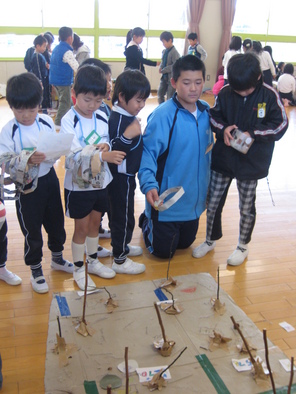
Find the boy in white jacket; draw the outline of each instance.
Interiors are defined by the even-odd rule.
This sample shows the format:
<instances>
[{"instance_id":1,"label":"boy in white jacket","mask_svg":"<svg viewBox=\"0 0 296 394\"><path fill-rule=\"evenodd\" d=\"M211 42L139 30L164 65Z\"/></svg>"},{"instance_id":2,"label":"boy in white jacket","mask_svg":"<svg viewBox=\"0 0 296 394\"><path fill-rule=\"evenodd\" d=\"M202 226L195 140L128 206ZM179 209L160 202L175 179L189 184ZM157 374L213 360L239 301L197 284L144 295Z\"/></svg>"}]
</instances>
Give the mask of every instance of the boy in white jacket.
<instances>
[{"instance_id":1,"label":"boy in white jacket","mask_svg":"<svg viewBox=\"0 0 296 394\"><path fill-rule=\"evenodd\" d=\"M38 293L46 293L49 289L42 271L42 250L43 244L42 225L48 234L48 246L52 253L51 268L72 273L74 268L72 264L63 259L62 252L66 237L64 226L64 215L61 200L59 182L53 166L55 160L46 160L45 154L36 150L37 142L41 131L45 131L51 133L55 133L55 129L52 119L46 115L38 115L38 111L42 98L42 87L37 77L31 73L25 73L10 78L7 83L6 98L14 114L14 118L4 126L0 135L0 154L12 154L11 158L6 162L6 171L15 182L19 192L19 197L16 201L16 210L21 230L25 238L24 253L25 264L31 267L31 283L34 291Z\"/></svg>"},{"instance_id":2,"label":"boy in white jacket","mask_svg":"<svg viewBox=\"0 0 296 394\"><path fill-rule=\"evenodd\" d=\"M66 215L74 219L74 233L72 239L72 251L74 266L74 279L80 289L85 290L85 269L83 265L84 259L85 245L87 253L88 272L107 279L113 278L116 274L112 269L102 264L97 258L98 242L98 230L100 225L102 212L108 211L108 204L107 185L111 182L112 178L107 162L120 164L125 156L125 152L110 151L108 131L108 120L106 114L99 109L106 94L106 80L104 72L99 67L92 65L85 65L78 69L71 95L76 99L76 103L61 120L61 133L69 133L74 135L71 151L66 160L66 170L64 186L64 191ZM95 283L88 276L88 290L95 288Z\"/></svg>"}]
</instances>

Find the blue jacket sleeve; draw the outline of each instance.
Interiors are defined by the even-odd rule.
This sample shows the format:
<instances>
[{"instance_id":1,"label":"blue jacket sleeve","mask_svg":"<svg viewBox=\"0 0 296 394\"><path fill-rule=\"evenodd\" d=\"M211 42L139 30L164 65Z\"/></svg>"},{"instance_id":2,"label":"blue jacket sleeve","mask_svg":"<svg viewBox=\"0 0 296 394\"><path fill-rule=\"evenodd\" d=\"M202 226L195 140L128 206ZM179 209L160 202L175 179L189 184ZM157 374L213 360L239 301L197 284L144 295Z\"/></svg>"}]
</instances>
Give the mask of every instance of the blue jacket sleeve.
<instances>
[{"instance_id":1,"label":"blue jacket sleeve","mask_svg":"<svg viewBox=\"0 0 296 394\"><path fill-rule=\"evenodd\" d=\"M142 193L145 194L152 189L157 189L159 192L159 186L156 177L157 170L158 168L157 161L159 157L166 149L168 145L170 127L168 118L165 116L159 116L158 110L149 116L145 132L143 136L143 145L144 145L141 163L138 176Z\"/></svg>"}]
</instances>

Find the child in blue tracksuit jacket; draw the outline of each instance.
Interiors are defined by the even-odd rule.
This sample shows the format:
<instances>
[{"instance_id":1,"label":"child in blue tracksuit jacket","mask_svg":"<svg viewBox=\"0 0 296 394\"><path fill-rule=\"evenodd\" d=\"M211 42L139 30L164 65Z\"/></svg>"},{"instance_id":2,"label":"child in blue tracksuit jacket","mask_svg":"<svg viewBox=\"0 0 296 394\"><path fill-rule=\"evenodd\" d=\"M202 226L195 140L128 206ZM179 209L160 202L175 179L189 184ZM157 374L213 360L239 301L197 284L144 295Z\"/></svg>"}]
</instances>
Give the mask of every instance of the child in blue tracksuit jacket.
<instances>
[{"instance_id":1,"label":"child in blue tracksuit jacket","mask_svg":"<svg viewBox=\"0 0 296 394\"><path fill-rule=\"evenodd\" d=\"M173 67L172 85L176 90L174 97L161 105L149 116L143 139L144 148L139 173L139 178L141 190L146 196L146 205L145 214L141 215L139 222L146 246L152 254L162 258L167 258L175 253L176 249L183 249L188 247L194 242L199 222L199 217L205 209L210 170L211 149L213 144L213 139L209 121L208 104L199 99L203 89L205 78L205 66L201 60L190 55L186 55L177 60ZM155 209L155 202L159 200L159 195L168 189L182 185L185 193L173 206L161 212Z\"/></svg>"}]
</instances>

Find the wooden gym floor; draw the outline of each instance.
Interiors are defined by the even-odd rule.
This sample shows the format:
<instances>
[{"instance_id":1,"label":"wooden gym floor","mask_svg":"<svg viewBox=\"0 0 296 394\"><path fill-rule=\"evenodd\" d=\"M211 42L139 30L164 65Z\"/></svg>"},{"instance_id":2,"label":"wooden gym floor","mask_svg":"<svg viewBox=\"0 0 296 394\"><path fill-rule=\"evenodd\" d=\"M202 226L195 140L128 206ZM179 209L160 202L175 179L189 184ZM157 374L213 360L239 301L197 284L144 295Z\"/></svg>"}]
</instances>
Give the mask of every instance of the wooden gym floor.
<instances>
[{"instance_id":1,"label":"wooden gym floor","mask_svg":"<svg viewBox=\"0 0 296 394\"><path fill-rule=\"evenodd\" d=\"M171 262L170 275L175 276L208 271L215 279L220 266L220 285L256 324L261 329L266 328L269 339L283 350L288 357L296 356L296 330L289 333L279 326L280 322L285 321L296 327L296 150L296 107L289 107L287 111L291 125L282 140L277 142L268 179L275 206L273 206L266 178L259 182L257 192L257 220L250 246L249 257L243 265L235 268L227 266L226 261L236 246L238 234L238 200L235 180L230 189L223 216L223 227L224 235L213 252L201 259L195 259L191 256L193 248L205 240L205 214L202 215L196 240L192 246L184 251L178 251ZM50 267L50 254L46 245L47 239L44 234L44 250L43 270L50 288L49 294L41 295L34 293L30 284L30 269L25 266L23 259L23 238L17 220L13 202L7 201L6 205L8 225L8 258L7 267L23 278L23 285L12 287L1 281L0 286L0 351L3 363L3 394L44 394L44 373L49 310L53 294L77 289L70 274L52 271ZM167 262L153 257L145 250L140 230L136 225L132 244L143 246L144 252L137 260L146 264L146 273L134 277L118 275L111 281L92 276L98 286L105 286L167 277ZM71 240L74 222L66 217L67 238L64 257L71 260ZM5 99L0 99L0 128L13 116ZM144 124L147 116L157 104L155 98L151 98L140 115ZM136 221L144 206L144 198L138 188L136 194ZM55 163L63 194L64 160ZM203 98L213 105L213 96L205 93ZM103 239L100 243L105 247L110 247L110 240ZM106 264L111 264L111 258L101 259ZM107 228L106 217L103 222Z\"/></svg>"}]
</instances>

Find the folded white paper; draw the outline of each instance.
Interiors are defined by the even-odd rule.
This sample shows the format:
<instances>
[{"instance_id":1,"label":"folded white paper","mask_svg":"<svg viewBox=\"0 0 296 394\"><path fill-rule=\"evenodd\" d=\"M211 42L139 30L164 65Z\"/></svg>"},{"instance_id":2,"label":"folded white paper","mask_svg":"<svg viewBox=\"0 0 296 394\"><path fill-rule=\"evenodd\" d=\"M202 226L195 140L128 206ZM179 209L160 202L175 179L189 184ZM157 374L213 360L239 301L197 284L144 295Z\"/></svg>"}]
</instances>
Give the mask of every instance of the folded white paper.
<instances>
[{"instance_id":1,"label":"folded white paper","mask_svg":"<svg viewBox=\"0 0 296 394\"><path fill-rule=\"evenodd\" d=\"M288 332L294 331L296 329L293 326L286 322L282 322L278 324Z\"/></svg>"},{"instance_id":2,"label":"folded white paper","mask_svg":"<svg viewBox=\"0 0 296 394\"><path fill-rule=\"evenodd\" d=\"M291 370L291 361L288 359L282 359L278 361L280 362L280 363L285 370L286 372L290 372ZM296 369L295 365L293 368L294 372Z\"/></svg>"},{"instance_id":3,"label":"folded white paper","mask_svg":"<svg viewBox=\"0 0 296 394\"><path fill-rule=\"evenodd\" d=\"M36 150L45 154L47 160L56 160L62 156L67 155L70 151L71 145L75 134L52 133L42 130L39 134L38 142L37 143Z\"/></svg>"}]
</instances>

